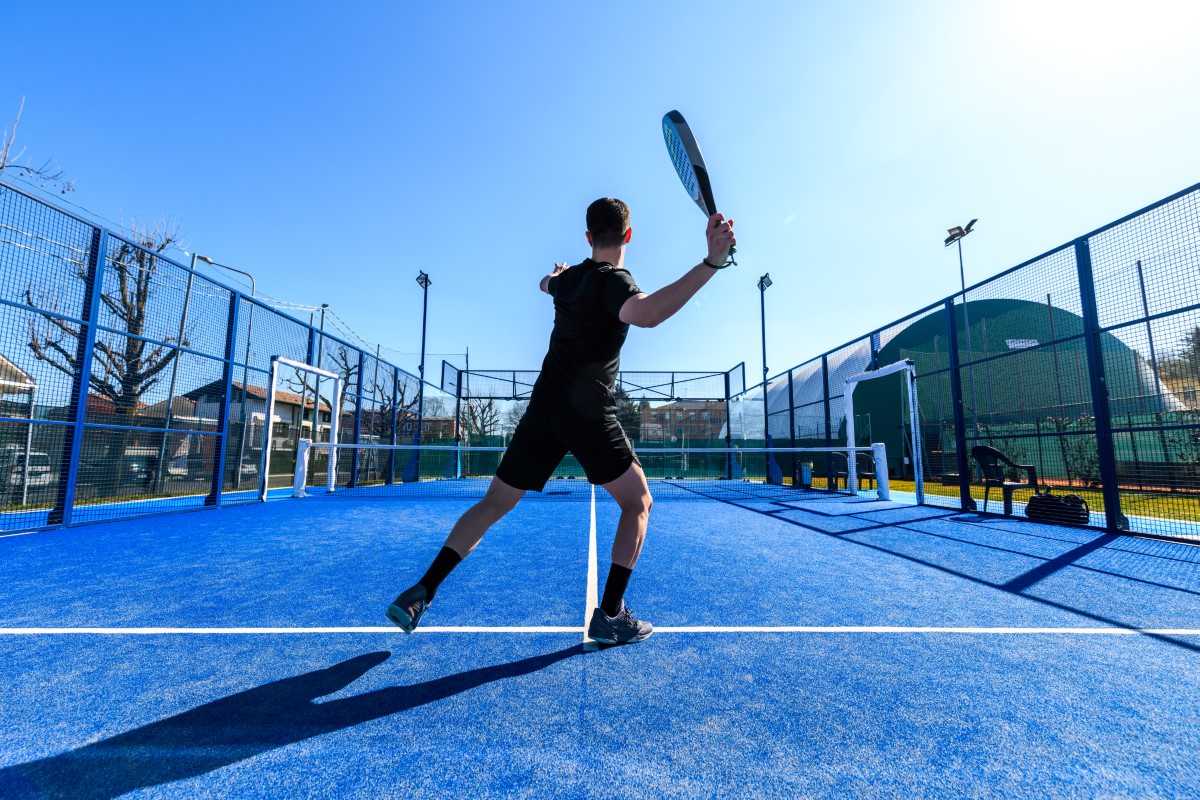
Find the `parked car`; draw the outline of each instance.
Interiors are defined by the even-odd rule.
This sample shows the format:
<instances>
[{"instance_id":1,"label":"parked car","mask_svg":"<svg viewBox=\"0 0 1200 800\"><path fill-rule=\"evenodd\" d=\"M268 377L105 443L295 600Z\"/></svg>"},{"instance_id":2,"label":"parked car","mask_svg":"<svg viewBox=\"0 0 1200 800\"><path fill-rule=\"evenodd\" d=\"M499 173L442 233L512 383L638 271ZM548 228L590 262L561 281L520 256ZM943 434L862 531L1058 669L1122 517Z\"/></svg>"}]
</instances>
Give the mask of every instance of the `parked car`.
<instances>
[{"instance_id":1,"label":"parked car","mask_svg":"<svg viewBox=\"0 0 1200 800\"><path fill-rule=\"evenodd\" d=\"M140 486L148 486L155 480L157 457L150 455L131 455L127 454L120 461L120 481Z\"/></svg>"},{"instance_id":2,"label":"parked car","mask_svg":"<svg viewBox=\"0 0 1200 800\"><path fill-rule=\"evenodd\" d=\"M0 479L9 487L19 487L23 486L36 487L48 486L56 481L57 476L53 471L49 455L39 451L29 451L27 460L25 450L11 446L0 453Z\"/></svg>"}]
</instances>

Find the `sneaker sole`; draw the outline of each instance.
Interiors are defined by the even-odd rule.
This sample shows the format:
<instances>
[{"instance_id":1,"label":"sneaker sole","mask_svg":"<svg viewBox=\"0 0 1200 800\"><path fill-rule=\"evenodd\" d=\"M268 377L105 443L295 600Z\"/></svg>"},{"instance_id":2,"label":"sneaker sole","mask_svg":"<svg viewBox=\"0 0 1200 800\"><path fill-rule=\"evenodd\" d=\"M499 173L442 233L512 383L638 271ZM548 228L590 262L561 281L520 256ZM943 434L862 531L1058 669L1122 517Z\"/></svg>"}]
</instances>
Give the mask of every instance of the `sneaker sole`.
<instances>
[{"instance_id":1,"label":"sneaker sole","mask_svg":"<svg viewBox=\"0 0 1200 800\"><path fill-rule=\"evenodd\" d=\"M598 643L611 645L637 643L644 641L654 634L652 631L642 636L622 641L612 638L599 638L589 634L589 638Z\"/></svg>"},{"instance_id":2,"label":"sneaker sole","mask_svg":"<svg viewBox=\"0 0 1200 800\"><path fill-rule=\"evenodd\" d=\"M407 634L412 634L416 627L415 620L412 619L405 610L394 604L390 604L385 613L387 619Z\"/></svg>"}]
</instances>

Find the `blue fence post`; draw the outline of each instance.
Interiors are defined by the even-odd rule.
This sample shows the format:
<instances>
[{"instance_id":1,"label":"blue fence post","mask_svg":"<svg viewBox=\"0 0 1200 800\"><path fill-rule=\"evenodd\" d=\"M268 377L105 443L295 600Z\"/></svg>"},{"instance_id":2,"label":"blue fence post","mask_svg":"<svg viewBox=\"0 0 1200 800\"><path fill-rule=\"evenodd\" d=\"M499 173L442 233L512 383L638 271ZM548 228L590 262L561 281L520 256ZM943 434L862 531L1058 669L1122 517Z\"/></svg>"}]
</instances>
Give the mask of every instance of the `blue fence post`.
<instances>
[{"instance_id":1,"label":"blue fence post","mask_svg":"<svg viewBox=\"0 0 1200 800\"><path fill-rule=\"evenodd\" d=\"M227 452L228 436L229 412L232 400L232 387L241 293L232 292L230 296L227 324L227 336L223 364L223 381L225 388L224 397L218 411L219 442L213 470L210 493L204 500L205 506L217 506L221 504ZM270 454L267 452L260 480L266 482L269 472ZM247 387L243 386L242 391L244 404ZM241 469L240 459L237 469Z\"/></svg>"},{"instance_id":2,"label":"blue fence post","mask_svg":"<svg viewBox=\"0 0 1200 800\"><path fill-rule=\"evenodd\" d=\"M399 405L399 381L400 371L398 367L393 366L391 386L392 390L391 399L391 413L389 440L388 444L394 448L398 441ZM390 449L387 456L385 484L390 485L394 483L395 471L395 449Z\"/></svg>"},{"instance_id":3,"label":"blue fence post","mask_svg":"<svg viewBox=\"0 0 1200 800\"><path fill-rule=\"evenodd\" d=\"M1129 530L1128 520L1121 511L1121 501L1113 442L1112 421L1101 341L1101 336L1089 242L1085 237L1074 242L1084 325L1086 354L1088 363L1100 476L1105 507L1106 530L1113 534Z\"/></svg>"},{"instance_id":4,"label":"blue fence post","mask_svg":"<svg viewBox=\"0 0 1200 800\"><path fill-rule=\"evenodd\" d=\"M952 410L955 438L955 448L960 494L960 508L964 511L976 511L976 505L970 493L970 474L967 453L966 431L958 346L956 309L953 298L947 298L944 305L945 311L949 356L949 366L952 401ZM945 447L943 443L942 448L944 454Z\"/></svg>"},{"instance_id":5,"label":"blue fence post","mask_svg":"<svg viewBox=\"0 0 1200 800\"><path fill-rule=\"evenodd\" d=\"M726 371L723 376L724 382L725 408L726 425L725 444L727 451L732 448L732 434L731 397L730 372ZM726 478L731 480L733 473L732 454L727 452L726 457Z\"/></svg>"},{"instance_id":6,"label":"blue fence post","mask_svg":"<svg viewBox=\"0 0 1200 800\"><path fill-rule=\"evenodd\" d=\"M796 440L794 382L794 369L789 369L787 373L788 377L787 386L788 384L789 439L790 447L796 447ZM790 468L793 488L798 488L798 475L796 454L793 452L790 459Z\"/></svg>"},{"instance_id":7,"label":"blue fence post","mask_svg":"<svg viewBox=\"0 0 1200 800\"><path fill-rule=\"evenodd\" d=\"M354 418L354 429L352 443L358 445L361 440L363 394L362 388L365 365L365 351L359 350L358 368L355 394L356 400ZM351 469L348 481L348 488L356 488L360 464L360 451L356 447L352 452Z\"/></svg>"},{"instance_id":8,"label":"blue fence post","mask_svg":"<svg viewBox=\"0 0 1200 800\"><path fill-rule=\"evenodd\" d=\"M47 523L53 525L69 525L72 521L82 448L82 442L99 312L103 287L104 268L108 245L108 231L100 228L93 231L88 269L88 287L81 316L83 327L77 341L76 360L77 370L73 380L72 393L74 404L74 423L65 444L60 470L59 488L54 506L49 513Z\"/></svg>"},{"instance_id":9,"label":"blue fence post","mask_svg":"<svg viewBox=\"0 0 1200 800\"><path fill-rule=\"evenodd\" d=\"M833 447L832 415L829 382L828 355L824 353L821 357L821 363L823 398L825 434L825 447ZM833 453L826 453L826 471L827 489L832 492L837 490L833 474Z\"/></svg>"}]
</instances>

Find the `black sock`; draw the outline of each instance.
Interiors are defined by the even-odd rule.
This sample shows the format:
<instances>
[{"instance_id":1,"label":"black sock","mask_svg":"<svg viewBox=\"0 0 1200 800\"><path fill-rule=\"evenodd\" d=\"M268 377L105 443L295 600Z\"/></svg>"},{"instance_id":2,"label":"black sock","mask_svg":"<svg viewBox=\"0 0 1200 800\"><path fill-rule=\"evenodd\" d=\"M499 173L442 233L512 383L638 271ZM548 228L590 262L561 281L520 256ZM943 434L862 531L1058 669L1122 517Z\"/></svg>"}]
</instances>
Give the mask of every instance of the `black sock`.
<instances>
[{"instance_id":1,"label":"black sock","mask_svg":"<svg viewBox=\"0 0 1200 800\"><path fill-rule=\"evenodd\" d=\"M437 555L426 573L417 583L424 586L427 592L427 602L431 602L440 584L463 559L452 549L444 546Z\"/></svg>"},{"instance_id":2,"label":"black sock","mask_svg":"<svg viewBox=\"0 0 1200 800\"><path fill-rule=\"evenodd\" d=\"M623 602L623 597L633 570L613 563L611 567L605 586L603 597L601 603L601 609L608 617L615 617L620 612Z\"/></svg>"}]
</instances>

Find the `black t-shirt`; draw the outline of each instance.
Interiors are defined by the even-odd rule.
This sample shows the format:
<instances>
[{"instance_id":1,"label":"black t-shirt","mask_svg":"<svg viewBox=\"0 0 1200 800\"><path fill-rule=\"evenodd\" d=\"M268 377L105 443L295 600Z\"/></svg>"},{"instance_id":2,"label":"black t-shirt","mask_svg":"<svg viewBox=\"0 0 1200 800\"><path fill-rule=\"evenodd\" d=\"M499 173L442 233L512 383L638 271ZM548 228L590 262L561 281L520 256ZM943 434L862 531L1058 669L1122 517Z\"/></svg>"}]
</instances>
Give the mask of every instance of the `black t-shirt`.
<instances>
[{"instance_id":1,"label":"black t-shirt","mask_svg":"<svg viewBox=\"0 0 1200 800\"><path fill-rule=\"evenodd\" d=\"M614 404L611 393L618 372L620 351L628 333L629 325L619 320L619 311L626 301L640 291L629 272L606 262L596 262L589 258L549 279L547 289L554 299L555 319L548 350L534 395L544 397L551 390L568 400L575 411L589 412Z\"/></svg>"}]
</instances>

